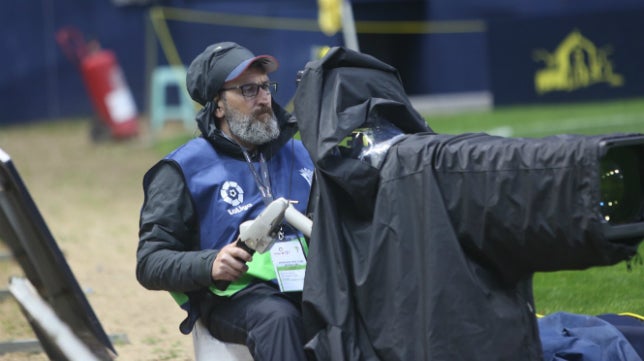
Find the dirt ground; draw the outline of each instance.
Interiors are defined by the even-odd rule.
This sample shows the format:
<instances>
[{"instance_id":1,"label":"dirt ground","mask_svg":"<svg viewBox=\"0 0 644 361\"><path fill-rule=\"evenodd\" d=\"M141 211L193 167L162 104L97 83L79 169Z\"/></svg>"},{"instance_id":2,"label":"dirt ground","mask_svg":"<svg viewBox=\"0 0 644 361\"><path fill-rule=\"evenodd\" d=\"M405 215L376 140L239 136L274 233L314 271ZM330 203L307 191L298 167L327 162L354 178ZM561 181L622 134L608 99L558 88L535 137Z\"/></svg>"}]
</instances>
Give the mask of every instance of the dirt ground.
<instances>
[{"instance_id":1,"label":"dirt ground","mask_svg":"<svg viewBox=\"0 0 644 361\"><path fill-rule=\"evenodd\" d=\"M122 340L114 342L118 356L117 360L193 360L192 336L184 336L178 330L178 325L185 315L166 292L147 291L135 279L135 255L138 239L138 214L142 199L141 179L145 171L162 156L150 147L150 138L144 136L128 141L93 143L89 136L89 125L86 120L0 128L0 148L9 154L26 184L35 202L107 334ZM10 297L0 300L0 342L36 338L14 300ZM48 360L45 353L9 353L0 356L0 360ZM21 269L11 260L2 260L0 264L0 277L5 280L14 275L21 275ZM6 248L0 243L0 252L6 252Z\"/></svg>"}]
</instances>

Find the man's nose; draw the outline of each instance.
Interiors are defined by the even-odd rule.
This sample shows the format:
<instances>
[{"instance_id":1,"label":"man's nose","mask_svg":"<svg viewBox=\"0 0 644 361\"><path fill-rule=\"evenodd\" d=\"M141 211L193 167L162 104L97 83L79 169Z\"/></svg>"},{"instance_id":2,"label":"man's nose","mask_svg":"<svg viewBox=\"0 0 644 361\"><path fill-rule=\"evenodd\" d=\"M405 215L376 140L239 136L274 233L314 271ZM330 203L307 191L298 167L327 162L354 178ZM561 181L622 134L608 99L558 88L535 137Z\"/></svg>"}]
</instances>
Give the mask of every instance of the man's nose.
<instances>
[{"instance_id":1,"label":"man's nose","mask_svg":"<svg viewBox=\"0 0 644 361\"><path fill-rule=\"evenodd\" d=\"M256 98L258 103L263 104L269 104L270 106L272 96L270 90L270 88L266 89L260 87Z\"/></svg>"}]
</instances>

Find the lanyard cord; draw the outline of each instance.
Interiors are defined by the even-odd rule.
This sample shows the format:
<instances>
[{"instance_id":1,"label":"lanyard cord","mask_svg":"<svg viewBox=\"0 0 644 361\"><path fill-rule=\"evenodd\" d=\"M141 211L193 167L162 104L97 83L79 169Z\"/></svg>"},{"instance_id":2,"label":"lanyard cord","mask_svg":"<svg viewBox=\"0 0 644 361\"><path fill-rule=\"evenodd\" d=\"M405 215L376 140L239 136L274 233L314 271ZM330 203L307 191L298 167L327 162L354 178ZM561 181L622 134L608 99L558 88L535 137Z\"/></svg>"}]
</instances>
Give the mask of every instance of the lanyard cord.
<instances>
[{"instance_id":1,"label":"lanyard cord","mask_svg":"<svg viewBox=\"0 0 644 361\"><path fill-rule=\"evenodd\" d=\"M251 172L260 191L262 195L263 201L267 207L273 200L271 192L270 179L267 164L263 155L263 153L259 152L259 162L260 164L261 178L254 166L250 157L247 151L243 147L242 149L243 153L248 165ZM281 226L280 228L277 237L281 241L284 237L284 232Z\"/></svg>"},{"instance_id":2,"label":"lanyard cord","mask_svg":"<svg viewBox=\"0 0 644 361\"><path fill-rule=\"evenodd\" d=\"M249 168L253 176L262 196L263 200L266 205L270 204L274 200L271 191L270 178L269 176L267 164L263 155L260 151L259 158L261 176L257 171L247 151L242 148L243 153Z\"/></svg>"},{"instance_id":3,"label":"lanyard cord","mask_svg":"<svg viewBox=\"0 0 644 361\"><path fill-rule=\"evenodd\" d=\"M259 152L259 160L261 175L257 171L247 151L242 146L242 151L243 153L249 168L262 195L263 201L267 207L273 200L273 197L271 191L270 179L268 171L268 167L264 157L263 153ZM280 240L284 238L284 232L281 227L278 236ZM295 232L299 234L299 231L286 222L287 226ZM294 158L291 166L291 170L295 163ZM291 172L290 177L291 179L293 172ZM294 144L293 140L290 141Z\"/></svg>"}]
</instances>

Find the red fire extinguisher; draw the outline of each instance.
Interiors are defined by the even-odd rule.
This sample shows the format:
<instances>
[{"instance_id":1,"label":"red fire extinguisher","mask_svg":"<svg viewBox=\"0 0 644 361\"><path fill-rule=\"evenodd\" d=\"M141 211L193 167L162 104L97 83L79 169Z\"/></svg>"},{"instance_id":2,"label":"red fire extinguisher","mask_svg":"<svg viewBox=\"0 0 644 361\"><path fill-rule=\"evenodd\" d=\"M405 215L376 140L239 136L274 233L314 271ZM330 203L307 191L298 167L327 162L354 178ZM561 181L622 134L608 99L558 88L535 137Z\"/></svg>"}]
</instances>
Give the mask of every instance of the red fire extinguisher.
<instances>
[{"instance_id":1,"label":"red fire extinguisher","mask_svg":"<svg viewBox=\"0 0 644 361\"><path fill-rule=\"evenodd\" d=\"M110 129L111 135L115 138L129 138L137 135L139 130L138 123L138 111L132 94L125 79L114 52L100 48L96 40L87 42L79 31L71 26L57 31L56 40L71 61L78 66L94 108L100 120Z\"/></svg>"}]
</instances>

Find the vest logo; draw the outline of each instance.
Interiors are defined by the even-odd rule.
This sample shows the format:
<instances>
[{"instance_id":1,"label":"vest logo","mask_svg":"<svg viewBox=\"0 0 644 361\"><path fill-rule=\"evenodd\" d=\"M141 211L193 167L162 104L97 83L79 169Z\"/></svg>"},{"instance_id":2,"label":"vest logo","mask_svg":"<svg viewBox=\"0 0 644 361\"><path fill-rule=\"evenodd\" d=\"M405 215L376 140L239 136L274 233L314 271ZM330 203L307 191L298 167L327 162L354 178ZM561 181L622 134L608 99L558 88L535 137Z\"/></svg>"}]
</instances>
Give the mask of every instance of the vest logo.
<instances>
[{"instance_id":1,"label":"vest logo","mask_svg":"<svg viewBox=\"0 0 644 361\"><path fill-rule=\"evenodd\" d=\"M555 50L551 53L544 49L539 49L534 51L533 59L538 62L544 62L545 68L536 72L534 79L535 89L538 94L556 91L566 91L570 92L582 88L586 88L598 83L605 83L613 87L618 87L624 84L623 76L613 72L613 63L608 59L612 49L609 45L599 49L588 39L581 34L577 29L568 34Z\"/></svg>"},{"instance_id":2,"label":"vest logo","mask_svg":"<svg viewBox=\"0 0 644 361\"><path fill-rule=\"evenodd\" d=\"M301 168L299 171L300 175L306 180L310 187L312 185L313 171L312 169L306 168Z\"/></svg>"},{"instance_id":3,"label":"vest logo","mask_svg":"<svg viewBox=\"0 0 644 361\"><path fill-rule=\"evenodd\" d=\"M220 195L225 202L235 207L243 203L244 197L244 191L236 182L232 181L225 181L220 191Z\"/></svg>"}]
</instances>

